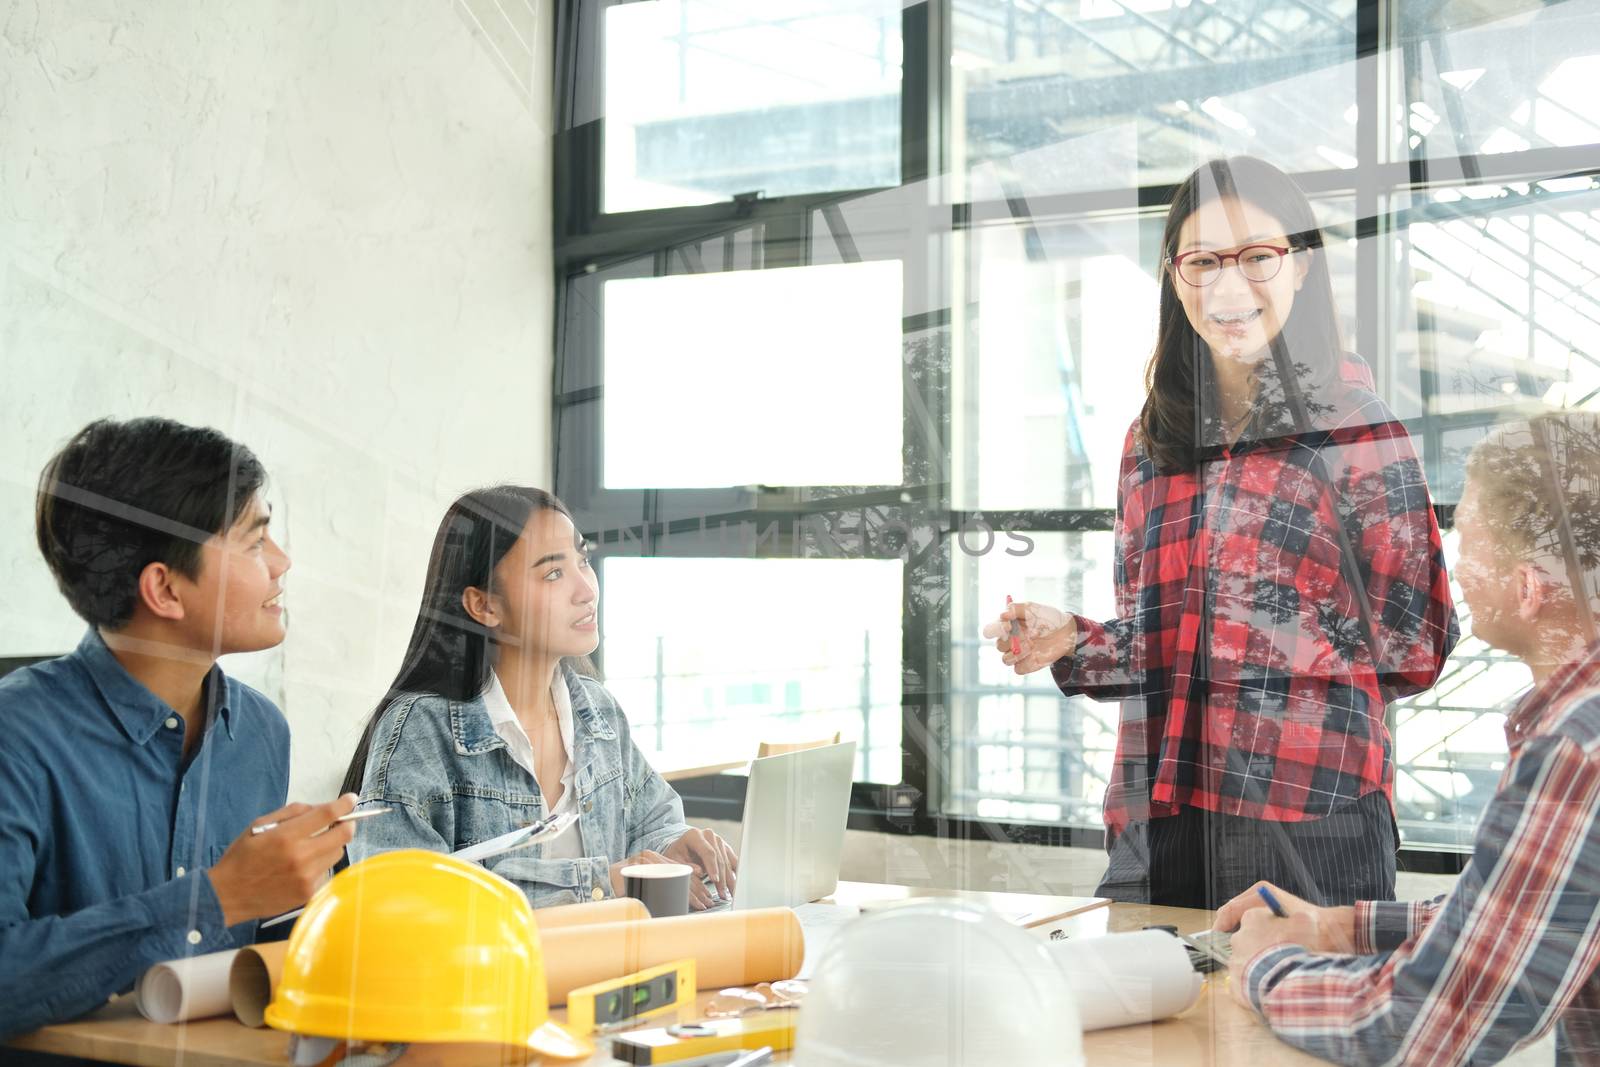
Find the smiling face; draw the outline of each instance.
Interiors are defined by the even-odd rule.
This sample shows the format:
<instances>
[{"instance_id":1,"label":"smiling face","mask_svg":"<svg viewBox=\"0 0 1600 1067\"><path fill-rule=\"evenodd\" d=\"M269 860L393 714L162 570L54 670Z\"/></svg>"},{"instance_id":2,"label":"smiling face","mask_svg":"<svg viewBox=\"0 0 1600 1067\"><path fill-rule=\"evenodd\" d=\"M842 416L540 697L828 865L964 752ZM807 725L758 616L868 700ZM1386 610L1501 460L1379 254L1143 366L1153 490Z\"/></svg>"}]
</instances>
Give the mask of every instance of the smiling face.
<instances>
[{"instance_id":1,"label":"smiling face","mask_svg":"<svg viewBox=\"0 0 1600 1067\"><path fill-rule=\"evenodd\" d=\"M516 543L494 568L489 606L494 622L500 644L555 658L586 655L594 651L599 641L597 620L598 584L580 537L569 517L559 511L547 509L534 512Z\"/></svg>"},{"instance_id":2,"label":"smiling face","mask_svg":"<svg viewBox=\"0 0 1600 1067\"><path fill-rule=\"evenodd\" d=\"M1214 357L1256 365L1265 357L1270 342L1281 332L1308 271L1312 250L1296 250L1282 259L1274 276L1264 281L1249 281L1245 271L1254 269L1231 258L1244 246L1258 243L1285 247L1289 244L1282 221L1247 201L1228 197L1213 197L1203 202L1182 224L1173 259L1188 253L1225 253L1229 257L1206 285L1193 285L1169 264L1169 278L1193 329L1207 343Z\"/></svg>"},{"instance_id":3,"label":"smiling face","mask_svg":"<svg viewBox=\"0 0 1600 1067\"><path fill-rule=\"evenodd\" d=\"M289 557L273 540L269 531L271 512L258 491L229 530L213 536L201 546L199 565L193 578L172 571L172 581L182 600L180 623L193 647L214 649L216 654L255 651L277 646L285 637L287 617L283 603L283 577L290 567Z\"/></svg>"}]
</instances>

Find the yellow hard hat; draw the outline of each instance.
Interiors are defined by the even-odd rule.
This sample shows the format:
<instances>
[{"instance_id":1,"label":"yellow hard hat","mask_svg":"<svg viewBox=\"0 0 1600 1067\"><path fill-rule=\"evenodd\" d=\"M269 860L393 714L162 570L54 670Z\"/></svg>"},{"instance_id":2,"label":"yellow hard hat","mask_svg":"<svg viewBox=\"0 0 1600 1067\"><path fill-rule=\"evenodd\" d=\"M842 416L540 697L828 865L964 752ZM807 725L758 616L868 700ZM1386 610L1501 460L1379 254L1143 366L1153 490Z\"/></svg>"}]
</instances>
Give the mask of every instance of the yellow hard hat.
<instances>
[{"instance_id":1,"label":"yellow hard hat","mask_svg":"<svg viewBox=\"0 0 1600 1067\"><path fill-rule=\"evenodd\" d=\"M341 872L314 895L293 928L281 977L264 1017L270 1027L303 1035L372 1042L487 1043L530 1048L551 1057L576 1059L593 1054L593 1046L548 1020L548 993L538 932L526 897L513 884L473 863L425 850L400 850L376 855Z\"/></svg>"}]
</instances>

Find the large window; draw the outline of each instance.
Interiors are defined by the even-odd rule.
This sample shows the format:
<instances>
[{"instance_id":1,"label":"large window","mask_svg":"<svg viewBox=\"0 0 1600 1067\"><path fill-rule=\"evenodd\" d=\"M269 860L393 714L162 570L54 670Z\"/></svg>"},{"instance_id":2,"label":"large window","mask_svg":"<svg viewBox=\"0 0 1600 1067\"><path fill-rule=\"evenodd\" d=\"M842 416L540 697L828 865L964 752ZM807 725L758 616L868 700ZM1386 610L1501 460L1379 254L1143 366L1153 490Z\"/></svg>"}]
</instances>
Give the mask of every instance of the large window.
<instances>
[{"instance_id":1,"label":"large window","mask_svg":"<svg viewBox=\"0 0 1600 1067\"><path fill-rule=\"evenodd\" d=\"M888 261L762 270L713 271L659 278L616 279L604 285L605 488L669 488L769 484L894 485L901 477L900 299L901 264ZM780 404L751 404L751 397L783 398ZM771 322L790 318L790 328L772 332ZM814 418L818 410L830 413L826 422Z\"/></svg>"},{"instance_id":2,"label":"large window","mask_svg":"<svg viewBox=\"0 0 1600 1067\"><path fill-rule=\"evenodd\" d=\"M1248 4L1143 0L814 0L624 3L588 0L561 26L563 127L558 142L558 486L599 546L606 600L604 664L655 747L842 733L863 743L857 808L900 828L1093 843L1115 743L1118 704L1063 698L1045 674L1017 680L977 635L1009 594L1109 618L1118 455L1144 395L1144 366L1154 339L1159 237L1172 186L1208 157L1256 154L1296 176L1318 212L1344 335L1418 445L1453 559L1452 515L1467 451L1498 421L1529 404L1591 408L1600 396L1600 102L1600 0L1484 5L1386 4L1365 0L1263 0ZM1476 640L1463 605L1464 640L1438 686L1390 709L1402 840L1416 850L1462 848L1504 765L1504 710L1528 686L1527 670Z\"/></svg>"},{"instance_id":3,"label":"large window","mask_svg":"<svg viewBox=\"0 0 1600 1067\"><path fill-rule=\"evenodd\" d=\"M743 193L769 196L890 186L899 180L901 23L899 0L791 0L782 4L753 4L740 0L656 0L606 6L603 28L604 134L604 209L610 213L714 203Z\"/></svg>"},{"instance_id":4,"label":"large window","mask_svg":"<svg viewBox=\"0 0 1600 1067\"><path fill-rule=\"evenodd\" d=\"M749 756L763 742L816 741L836 733L858 741L857 778L878 783L900 781L900 567L892 560L612 559L603 568L607 684L629 712L643 748L666 753L696 749ZM760 605L789 605L786 611L764 610Z\"/></svg>"},{"instance_id":5,"label":"large window","mask_svg":"<svg viewBox=\"0 0 1600 1067\"><path fill-rule=\"evenodd\" d=\"M1262 3L1062 2L1015 3L1004 0L953 0L950 95L964 120L952 128L952 159L978 199L989 181L1001 180L1030 195L1078 191L1130 193L1139 186L1181 180L1200 159L1249 151L1294 172L1356 166L1358 133L1353 115L1358 79L1356 0Z\"/></svg>"}]
</instances>

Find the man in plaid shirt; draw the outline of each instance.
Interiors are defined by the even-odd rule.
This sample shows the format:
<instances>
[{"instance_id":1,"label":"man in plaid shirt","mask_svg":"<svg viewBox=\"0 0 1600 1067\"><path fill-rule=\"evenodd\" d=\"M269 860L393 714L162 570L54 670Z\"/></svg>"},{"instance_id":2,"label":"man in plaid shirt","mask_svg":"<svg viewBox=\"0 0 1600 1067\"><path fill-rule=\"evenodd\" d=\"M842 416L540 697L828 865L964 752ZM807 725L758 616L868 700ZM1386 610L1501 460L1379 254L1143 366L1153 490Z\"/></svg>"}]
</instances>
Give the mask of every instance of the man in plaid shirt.
<instances>
[{"instance_id":1,"label":"man in plaid shirt","mask_svg":"<svg viewBox=\"0 0 1600 1067\"><path fill-rule=\"evenodd\" d=\"M1449 894L1427 903L1359 902L1352 907L1318 908L1278 891L1287 918L1275 918L1252 889L1232 901L1217 914L1218 929L1234 929L1232 985L1235 995L1292 1045L1339 1063L1490 1064L1557 1027L1559 1062L1600 1062L1600 686L1600 647L1595 628L1600 559L1600 417L1570 412L1539 417L1491 436L1473 455L1456 521L1462 544L1457 572L1480 638L1523 659L1532 670L1535 685L1506 718L1509 762L1479 826L1471 861Z\"/></svg>"}]
</instances>

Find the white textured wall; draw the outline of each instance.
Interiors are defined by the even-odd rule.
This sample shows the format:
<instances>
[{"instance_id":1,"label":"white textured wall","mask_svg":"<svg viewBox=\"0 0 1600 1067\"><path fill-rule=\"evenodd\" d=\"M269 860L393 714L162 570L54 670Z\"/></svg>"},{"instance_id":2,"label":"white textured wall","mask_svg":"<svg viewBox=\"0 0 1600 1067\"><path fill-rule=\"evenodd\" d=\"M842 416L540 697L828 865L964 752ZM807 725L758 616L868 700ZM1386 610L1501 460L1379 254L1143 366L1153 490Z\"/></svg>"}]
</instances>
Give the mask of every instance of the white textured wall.
<instances>
[{"instance_id":1,"label":"white textured wall","mask_svg":"<svg viewBox=\"0 0 1600 1067\"><path fill-rule=\"evenodd\" d=\"M202 0L0 0L0 584L0 656L64 651L83 630L57 594L32 542L31 509L37 473L50 452L91 417L157 414L215 426L254 447L269 468L280 536L295 560L289 583L291 634L282 649L224 662L280 702L294 728L294 796L315 799L335 788L361 721L395 668L415 611L432 528L451 496L477 483L548 480L551 303L549 162L550 0L361 0L243 3Z\"/></svg>"}]
</instances>

